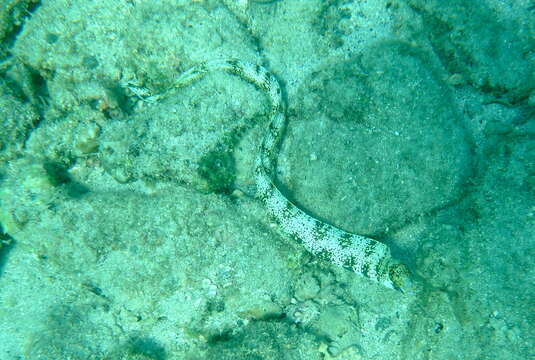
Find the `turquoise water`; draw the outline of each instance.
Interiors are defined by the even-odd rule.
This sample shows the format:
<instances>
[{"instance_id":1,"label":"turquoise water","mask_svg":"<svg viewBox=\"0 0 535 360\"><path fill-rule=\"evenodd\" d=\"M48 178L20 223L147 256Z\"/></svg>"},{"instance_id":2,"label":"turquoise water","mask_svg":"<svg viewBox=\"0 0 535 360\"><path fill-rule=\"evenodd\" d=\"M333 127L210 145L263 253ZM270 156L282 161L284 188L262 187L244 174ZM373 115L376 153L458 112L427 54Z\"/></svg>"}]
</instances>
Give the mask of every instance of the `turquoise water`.
<instances>
[{"instance_id":1,"label":"turquoise water","mask_svg":"<svg viewBox=\"0 0 535 360\"><path fill-rule=\"evenodd\" d=\"M2 0L0 8L0 284L0 359L293 359L532 359L535 355L533 343L535 204L534 131L535 85L533 4L529 1L356 1L284 0L34 1ZM281 84L287 124L277 155L276 184L283 194L311 217L351 233L368 236L389 246L393 259L410 269L411 291L394 291L307 252L295 238L285 233L255 196L254 162L270 123L270 104L264 92L238 77L219 71L180 89L173 88L178 76L201 61L231 58L265 67Z\"/></svg>"}]
</instances>

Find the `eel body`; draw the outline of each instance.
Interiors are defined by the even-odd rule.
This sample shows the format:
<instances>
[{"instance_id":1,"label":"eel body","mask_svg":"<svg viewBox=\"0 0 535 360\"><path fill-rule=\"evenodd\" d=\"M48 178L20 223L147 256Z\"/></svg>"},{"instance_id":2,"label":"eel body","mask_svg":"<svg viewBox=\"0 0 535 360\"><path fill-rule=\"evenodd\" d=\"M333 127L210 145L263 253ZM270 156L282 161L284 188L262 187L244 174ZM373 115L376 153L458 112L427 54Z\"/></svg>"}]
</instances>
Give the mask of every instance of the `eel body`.
<instances>
[{"instance_id":1,"label":"eel body","mask_svg":"<svg viewBox=\"0 0 535 360\"><path fill-rule=\"evenodd\" d=\"M282 138L286 120L281 88L277 79L262 66L236 60L214 60L200 63L181 74L176 81L175 87L184 87L214 71L223 71L237 76L253 84L266 93L270 103L270 122L255 161L254 172L258 198L263 202L269 213L279 225L283 232L301 242L308 251L321 258L343 267L390 288L402 290L408 279L408 271L405 265L394 261L387 245L373 239L344 231L336 227L318 220L306 213L286 198L276 186L275 181L276 153Z\"/></svg>"}]
</instances>

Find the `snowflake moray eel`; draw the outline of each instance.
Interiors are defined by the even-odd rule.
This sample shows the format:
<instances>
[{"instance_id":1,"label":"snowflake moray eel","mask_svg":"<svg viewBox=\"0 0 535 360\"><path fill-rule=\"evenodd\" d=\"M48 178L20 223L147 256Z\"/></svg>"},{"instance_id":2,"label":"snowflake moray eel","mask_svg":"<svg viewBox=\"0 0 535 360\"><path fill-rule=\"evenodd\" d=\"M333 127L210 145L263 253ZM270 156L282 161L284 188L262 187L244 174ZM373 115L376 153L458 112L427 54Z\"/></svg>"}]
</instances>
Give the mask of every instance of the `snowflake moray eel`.
<instances>
[{"instance_id":1,"label":"snowflake moray eel","mask_svg":"<svg viewBox=\"0 0 535 360\"><path fill-rule=\"evenodd\" d=\"M406 266L394 261L387 245L367 237L347 232L311 217L286 198L275 185L276 151L283 135L286 119L280 84L274 76L261 66L237 60L225 60L201 62L183 73L176 80L175 87L180 88L186 86L212 72L221 71L236 75L244 80L253 84L267 94L271 107L269 127L255 161L254 172L258 198L263 202L269 213L279 225L283 232L299 240L309 252L321 258L351 270L389 288L401 290L407 285L409 273Z\"/></svg>"}]
</instances>

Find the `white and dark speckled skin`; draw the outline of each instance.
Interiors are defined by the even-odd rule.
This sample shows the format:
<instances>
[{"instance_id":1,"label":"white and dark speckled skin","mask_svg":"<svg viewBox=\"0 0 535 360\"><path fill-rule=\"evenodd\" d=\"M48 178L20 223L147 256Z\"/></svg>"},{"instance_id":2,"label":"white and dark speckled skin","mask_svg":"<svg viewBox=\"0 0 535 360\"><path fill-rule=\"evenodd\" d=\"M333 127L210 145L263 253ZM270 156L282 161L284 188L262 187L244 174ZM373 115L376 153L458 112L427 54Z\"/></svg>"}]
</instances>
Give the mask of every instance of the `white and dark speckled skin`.
<instances>
[{"instance_id":1,"label":"white and dark speckled skin","mask_svg":"<svg viewBox=\"0 0 535 360\"><path fill-rule=\"evenodd\" d=\"M356 273L366 277L387 287L402 290L408 281L408 269L402 264L396 263L392 258L388 246L371 238L349 233L311 217L287 199L279 190L273 181L275 172L276 160L276 150L281 140L286 120L280 85L276 78L263 67L237 60L216 60L200 63L179 76L175 87L183 87L213 71L223 71L234 74L256 86L267 93L271 105L270 124L255 162L255 177L257 188L257 197L262 200L270 214L276 221L284 232L300 241L308 251L337 265L350 269Z\"/></svg>"}]
</instances>

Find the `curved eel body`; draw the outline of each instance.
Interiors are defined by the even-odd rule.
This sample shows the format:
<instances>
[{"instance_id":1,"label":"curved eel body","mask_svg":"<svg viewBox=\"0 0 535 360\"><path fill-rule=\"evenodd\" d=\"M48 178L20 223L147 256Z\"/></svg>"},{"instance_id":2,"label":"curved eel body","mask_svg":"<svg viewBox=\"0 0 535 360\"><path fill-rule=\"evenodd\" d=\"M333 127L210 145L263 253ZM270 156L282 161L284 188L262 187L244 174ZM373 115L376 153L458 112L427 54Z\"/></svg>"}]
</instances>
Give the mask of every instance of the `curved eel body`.
<instances>
[{"instance_id":1,"label":"curved eel body","mask_svg":"<svg viewBox=\"0 0 535 360\"><path fill-rule=\"evenodd\" d=\"M200 63L180 75L175 85L177 87L184 87L214 71L224 71L237 76L253 84L267 94L271 107L269 127L256 158L254 171L257 190L257 197L261 199L268 211L284 232L300 241L309 252L335 264L349 269L389 288L402 290L408 280L408 271L405 265L395 262L387 245L370 238L346 232L329 224L320 221L305 213L285 197L275 185L276 150L281 141L286 120L280 85L276 78L263 67L237 60L214 60Z\"/></svg>"}]
</instances>

